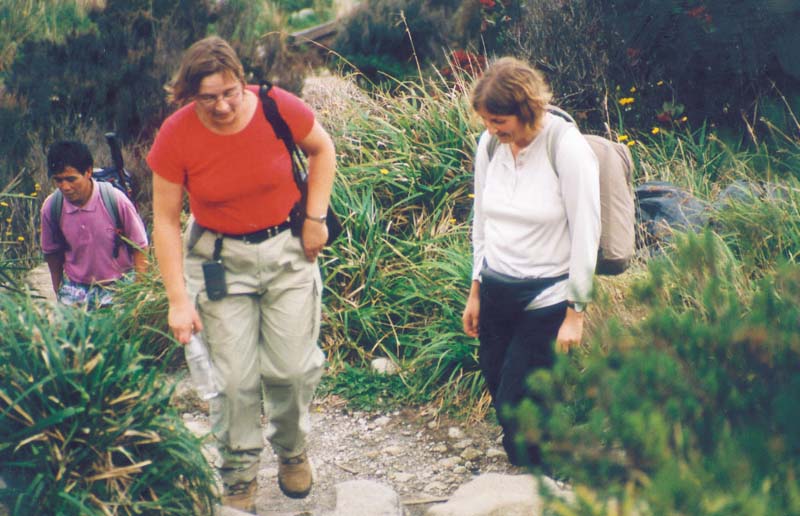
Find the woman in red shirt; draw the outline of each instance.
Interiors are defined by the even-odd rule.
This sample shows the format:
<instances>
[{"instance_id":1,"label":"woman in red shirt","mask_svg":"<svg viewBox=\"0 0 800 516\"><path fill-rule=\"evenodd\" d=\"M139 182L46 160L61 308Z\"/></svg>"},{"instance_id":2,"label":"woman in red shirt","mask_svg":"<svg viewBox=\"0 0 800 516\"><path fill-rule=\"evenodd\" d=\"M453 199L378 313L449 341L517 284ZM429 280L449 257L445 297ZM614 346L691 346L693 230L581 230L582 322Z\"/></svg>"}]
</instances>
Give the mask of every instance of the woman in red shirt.
<instances>
[{"instance_id":1,"label":"woman in red shirt","mask_svg":"<svg viewBox=\"0 0 800 516\"><path fill-rule=\"evenodd\" d=\"M300 239L287 232L289 211L301 196L293 179L290 154L266 119L255 87L245 84L243 67L231 46L219 37L209 37L190 46L170 87L171 99L180 107L163 124L146 159L153 173L154 246L169 301L168 323L176 339L186 345L192 333L203 331L220 385L220 396L211 402L211 418L222 456L220 471L225 487L224 504L252 511L261 445L261 395L263 383L265 413L269 416L268 438L279 459L279 486L290 497L305 497L311 489L312 480L305 445L309 424L308 407L323 370L324 356L317 344L320 316L321 278L316 258L327 240L326 214L335 173L335 151L331 139L302 100L277 87L269 91L300 149L307 155L309 171L306 215ZM183 247L180 243L183 194L187 191L192 215ZM222 283L224 293L213 292L213 283ZM205 279L203 268L216 269Z\"/></svg>"}]
</instances>

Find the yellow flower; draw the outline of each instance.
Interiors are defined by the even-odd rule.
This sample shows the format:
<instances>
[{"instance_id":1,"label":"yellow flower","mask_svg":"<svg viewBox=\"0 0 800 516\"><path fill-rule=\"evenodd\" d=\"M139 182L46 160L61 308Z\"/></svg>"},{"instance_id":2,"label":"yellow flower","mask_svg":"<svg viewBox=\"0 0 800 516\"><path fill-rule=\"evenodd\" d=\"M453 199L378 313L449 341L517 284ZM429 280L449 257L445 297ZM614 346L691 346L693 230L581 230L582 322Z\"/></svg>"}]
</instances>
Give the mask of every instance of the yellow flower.
<instances>
[{"instance_id":1,"label":"yellow flower","mask_svg":"<svg viewBox=\"0 0 800 516\"><path fill-rule=\"evenodd\" d=\"M623 106L633 103L635 100L634 98L630 97L627 97L619 99L618 103Z\"/></svg>"},{"instance_id":2,"label":"yellow flower","mask_svg":"<svg viewBox=\"0 0 800 516\"><path fill-rule=\"evenodd\" d=\"M630 147L634 145L635 145L636 142L633 140L631 140L627 142L627 145Z\"/></svg>"},{"instance_id":3,"label":"yellow flower","mask_svg":"<svg viewBox=\"0 0 800 516\"><path fill-rule=\"evenodd\" d=\"M664 82L665 81L661 80L657 82L657 86L663 86Z\"/></svg>"},{"instance_id":4,"label":"yellow flower","mask_svg":"<svg viewBox=\"0 0 800 516\"><path fill-rule=\"evenodd\" d=\"M469 193L468 196L468 198L473 199L475 198L475 195L473 193Z\"/></svg>"},{"instance_id":5,"label":"yellow flower","mask_svg":"<svg viewBox=\"0 0 800 516\"><path fill-rule=\"evenodd\" d=\"M629 139L629 136L624 134L622 134L617 137L618 142L623 142Z\"/></svg>"},{"instance_id":6,"label":"yellow flower","mask_svg":"<svg viewBox=\"0 0 800 516\"><path fill-rule=\"evenodd\" d=\"M660 128L658 127L653 127L651 130L651 134L655 135L659 133L660 132Z\"/></svg>"},{"instance_id":7,"label":"yellow flower","mask_svg":"<svg viewBox=\"0 0 800 516\"><path fill-rule=\"evenodd\" d=\"M18 236L17 239L18 241L22 242L26 241L25 240L24 236Z\"/></svg>"},{"instance_id":8,"label":"yellow flower","mask_svg":"<svg viewBox=\"0 0 800 516\"><path fill-rule=\"evenodd\" d=\"M390 172L387 169L383 168L381 170L380 168L380 173L386 175Z\"/></svg>"},{"instance_id":9,"label":"yellow flower","mask_svg":"<svg viewBox=\"0 0 800 516\"><path fill-rule=\"evenodd\" d=\"M686 116L682 116L684 117L681 117L679 121L682 122L686 122L688 119L688 117Z\"/></svg>"},{"instance_id":10,"label":"yellow flower","mask_svg":"<svg viewBox=\"0 0 800 516\"><path fill-rule=\"evenodd\" d=\"M10 223L12 222L12 218L10 217L9 217L5 219L6 221L6 222Z\"/></svg>"},{"instance_id":11,"label":"yellow flower","mask_svg":"<svg viewBox=\"0 0 800 516\"><path fill-rule=\"evenodd\" d=\"M9 205L8 203L4 201L0 201L0 206L4 207L8 207Z\"/></svg>"},{"instance_id":12,"label":"yellow flower","mask_svg":"<svg viewBox=\"0 0 800 516\"><path fill-rule=\"evenodd\" d=\"M454 224L458 221L454 218L450 218L449 221L452 224Z\"/></svg>"},{"instance_id":13,"label":"yellow flower","mask_svg":"<svg viewBox=\"0 0 800 516\"><path fill-rule=\"evenodd\" d=\"M38 194L39 193L35 191L31 193L30 196L32 197L36 197Z\"/></svg>"},{"instance_id":14,"label":"yellow flower","mask_svg":"<svg viewBox=\"0 0 800 516\"><path fill-rule=\"evenodd\" d=\"M631 92L629 93L635 93L637 91L635 86L631 87L629 91Z\"/></svg>"},{"instance_id":15,"label":"yellow flower","mask_svg":"<svg viewBox=\"0 0 800 516\"><path fill-rule=\"evenodd\" d=\"M41 189L41 185L39 183L35 183L35 185L34 186L36 191L40 191Z\"/></svg>"}]
</instances>

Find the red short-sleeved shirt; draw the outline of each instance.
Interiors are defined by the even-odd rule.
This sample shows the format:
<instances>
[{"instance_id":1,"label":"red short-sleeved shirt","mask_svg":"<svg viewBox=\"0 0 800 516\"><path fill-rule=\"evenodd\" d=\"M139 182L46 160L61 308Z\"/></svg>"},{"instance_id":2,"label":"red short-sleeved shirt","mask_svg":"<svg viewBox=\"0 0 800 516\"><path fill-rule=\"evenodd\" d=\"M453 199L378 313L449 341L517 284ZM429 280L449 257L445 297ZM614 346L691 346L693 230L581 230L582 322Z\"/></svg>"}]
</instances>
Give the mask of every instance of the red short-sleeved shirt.
<instances>
[{"instance_id":1,"label":"red short-sleeved shirt","mask_svg":"<svg viewBox=\"0 0 800 516\"><path fill-rule=\"evenodd\" d=\"M161 127L147 156L147 163L154 172L168 181L184 185L189 194L190 208L200 226L219 232L234 234L243 234L285 222L292 205L299 199L299 193L293 178L290 158L284 143L277 138L271 124L265 119L260 98L253 118L245 128L233 135L216 134L205 127L196 114L193 102L184 106L167 118ZM314 115L310 108L297 97L274 86L269 94L275 99L280 113L289 127L295 141L302 141L310 132L314 123ZM258 86L248 86L257 96Z\"/></svg>"}]
</instances>

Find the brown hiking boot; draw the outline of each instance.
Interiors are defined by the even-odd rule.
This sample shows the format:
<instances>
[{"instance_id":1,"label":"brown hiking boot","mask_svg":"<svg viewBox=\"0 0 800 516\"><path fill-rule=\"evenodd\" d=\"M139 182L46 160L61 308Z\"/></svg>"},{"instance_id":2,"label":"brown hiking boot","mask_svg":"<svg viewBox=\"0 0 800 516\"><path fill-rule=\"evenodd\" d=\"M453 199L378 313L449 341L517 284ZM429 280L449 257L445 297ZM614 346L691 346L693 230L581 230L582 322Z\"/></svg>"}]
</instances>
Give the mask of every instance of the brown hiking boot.
<instances>
[{"instance_id":1,"label":"brown hiking boot","mask_svg":"<svg viewBox=\"0 0 800 516\"><path fill-rule=\"evenodd\" d=\"M295 457L288 458L284 457L279 458L278 482L281 490L285 495L291 498L305 498L309 493L313 484L311 468L305 451L303 453Z\"/></svg>"},{"instance_id":2,"label":"brown hiking boot","mask_svg":"<svg viewBox=\"0 0 800 516\"><path fill-rule=\"evenodd\" d=\"M226 506L246 512L255 513L255 496L257 489L257 480L253 479L252 481L238 484L231 486L225 486L225 491L222 498L222 504Z\"/></svg>"}]
</instances>

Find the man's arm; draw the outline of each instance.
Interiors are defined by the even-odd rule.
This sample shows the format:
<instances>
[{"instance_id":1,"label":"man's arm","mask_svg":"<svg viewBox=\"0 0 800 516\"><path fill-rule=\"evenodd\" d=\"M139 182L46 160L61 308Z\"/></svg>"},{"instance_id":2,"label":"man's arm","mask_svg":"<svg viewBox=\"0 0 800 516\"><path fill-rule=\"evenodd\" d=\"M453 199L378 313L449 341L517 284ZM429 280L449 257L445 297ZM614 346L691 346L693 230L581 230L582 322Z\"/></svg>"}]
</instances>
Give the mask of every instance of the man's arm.
<instances>
[{"instance_id":1,"label":"man's arm","mask_svg":"<svg viewBox=\"0 0 800 516\"><path fill-rule=\"evenodd\" d=\"M54 290L57 294L62 283L63 279L63 269L65 261L65 256L64 252L58 252L56 253L45 254L44 257L49 269L52 283Z\"/></svg>"},{"instance_id":2,"label":"man's arm","mask_svg":"<svg viewBox=\"0 0 800 516\"><path fill-rule=\"evenodd\" d=\"M146 249L142 250L137 249L133 251L133 261L136 280L139 281L147 270L148 266L148 259Z\"/></svg>"}]
</instances>

